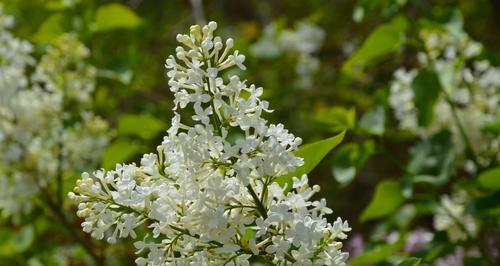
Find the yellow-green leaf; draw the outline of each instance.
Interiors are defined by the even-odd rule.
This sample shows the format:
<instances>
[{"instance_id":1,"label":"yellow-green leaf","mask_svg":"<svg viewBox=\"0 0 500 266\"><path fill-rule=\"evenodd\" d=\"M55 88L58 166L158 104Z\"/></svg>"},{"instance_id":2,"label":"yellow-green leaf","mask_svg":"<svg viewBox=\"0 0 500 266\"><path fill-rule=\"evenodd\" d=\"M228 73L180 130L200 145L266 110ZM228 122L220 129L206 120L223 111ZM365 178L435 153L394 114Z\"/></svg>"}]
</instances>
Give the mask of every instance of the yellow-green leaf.
<instances>
[{"instance_id":1,"label":"yellow-green leaf","mask_svg":"<svg viewBox=\"0 0 500 266\"><path fill-rule=\"evenodd\" d=\"M104 152L101 161L102 167L106 169L113 169L117 163L125 163L134 156L140 154L144 149L144 147L128 139L117 139L109 145Z\"/></svg>"},{"instance_id":2,"label":"yellow-green leaf","mask_svg":"<svg viewBox=\"0 0 500 266\"><path fill-rule=\"evenodd\" d=\"M339 106L335 106L330 108L318 111L313 115L308 117L313 121L327 128L333 132L339 132L343 130L352 128L355 126L356 112L354 108L349 108L349 109Z\"/></svg>"},{"instance_id":3,"label":"yellow-green leaf","mask_svg":"<svg viewBox=\"0 0 500 266\"><path fill-rule=\"evenodd\" d=\"M154 117L146 114L136 115L132 114L121 115L118 121L118 134L122 136L138 136L142 138L147 140L152 138L158 135L162 131L166 130L166 126L165 122Z\"/></svg>"},{"instance_id":4,"label":"yellow-green leaf","mask_svg":"<svg viewBox=\"0 0 500 266\"><path fill-rule=\"evenodd\" d=\"M496 168L489 169L481 173L478 178L479 184L483 187L489 189L500 189L500 167L494 167Z\"/></svg>"},{"instance_id":5,"label":"yellow-green leaf","mask_svg":"<svg viewBox=\"0 0 500 266\"><path fill-rule=\"evenodd\" d=\"M282 186L288 184L287 188L290 189L293 182L293 176L300 178L303 174L307 174L312 171L321 160L336 146L343 140L346 131L342 131L342 132L333 137L329 138L316 142L308 144L302 146L296 151L294 153L295 156L300 157L304 159L304 165L300 167L293 173L281 176L277 178L277 182Z\"/></svg>"},{"instance_id":6,"label":"yellow-green leaf","mask_svg":"<svg viewBox=\"0 0 500 266\"><path fill-rule=\"evenodd\" d=\"M406 18L399 16L393 19L388 23L383 24L374 30L368 37L361 46L346 62L342 67L343 72L351 75L360 73L365 66L372 63L381 57L400 48L405 43L405 32L408 26L408 22Z\"/></svg>"},{"instance_id":7,"label":"yellow-green leaf","mask_svg":"<svg viewBox=\"0 0 500 266\"><path fill-rule=\"evenodd\" d=\"M64 18L62 13L57 13L48 17L41 25L38 29L36 33L32 37L33 41L39 43L50 43L54 41L58 37L65 32L64 24Z\"/></svg>"},{"instance_id":8,"label":"yellow-green leaf","mask_svg":"<svg viewBox=\"0 0 500 266\"><path fill-rule=\"evenodd\" d=\"M378 218L385 216L391 213L397 209L403 202L404 198L401 185L397 181L393 181L389 180L380 182L377 186L372 200L363 212L360 219L362 221Z\"/></svg>"},{"instance_id":9,"label":"yellow-green leaf","mask_svg":"<svg viewBox=\"0 0 500 266\"><path fill-rule=\"evenodd\" d=\"M131 9L124 5L115 3L100 6L96 14L96 31L100 32L118 29L131 29L135 28L141 24L141 19Z\"/></svg>"}]
</instances>

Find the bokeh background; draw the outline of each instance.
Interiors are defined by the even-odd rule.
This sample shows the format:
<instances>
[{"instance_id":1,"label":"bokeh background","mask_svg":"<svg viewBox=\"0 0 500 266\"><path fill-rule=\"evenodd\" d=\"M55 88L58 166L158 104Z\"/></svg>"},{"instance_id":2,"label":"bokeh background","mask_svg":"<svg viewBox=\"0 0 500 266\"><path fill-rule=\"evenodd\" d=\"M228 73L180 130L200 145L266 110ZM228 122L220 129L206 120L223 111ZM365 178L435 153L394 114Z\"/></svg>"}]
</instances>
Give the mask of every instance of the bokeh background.
<instances>
[{"instance_id":1,"label":"bokeh background","mask_svg":"<svg viewBox=\"0 0 500 266\"><path fill-rule=\"evenodd\" d=\"M263 98L269 101L274 112L266 116L270 122L283 124L307 143L329 137L348 129L343 143L327 156L310 175L310 182L321 185L320 197L325 197L334 214L348 220L353 229L349 238L357 240L348 245L357 257L387 245L392 232L401 237L417 227L433 230L433 211L411 217L403 227L397 221L406 221L400 203L395 203L390 194L381 194L380 208L390 208L388 212L379 217L360 219L372 200L377 186L381 181L396 180L406 189L407 164L414 159L412 149L421 139L411 132L400 130L388 103L391 81L397 68L418 66L419 32L424 23L459 25L474 40L483 45L482 57L488 59L493 66L500 64L500 2L493 0L380 0L320 0L314 1L276 0L256 1L195 0L187 1L139 0L117 1L95 0L0 0L6 13L16 17L12 33L35 44L34 55L39 56L64 33L74 33L90 52L88 62L97 68L97 82L91 109L109 123L110 141L99 161L99 166L110 170L116 163L138 161L143 153L151 151L160 143L172 117L173 98L168 86L164 63L166 58L175 51L177 34L186 32L191 24L217 21L220 35L234 38L236 49L246 55L247 71L239 73L243 78L265 88ZM44 210L38 210L16 222L8 218L0 220L0 265L94 265L84 251L71 241L67 229L51 227L52 215ZM134 265L134 249L131 241L112 246L101 241L91 241L100 252L108 254L107 265ZM418 205L419 195L437 203L442 195L451 192L462 170L450 172L444 185L432 188L416 187L406 203ZM391 258L410 255L399 248L386 249L352 263L356 265L396 265ZM470 241L479 245L486 241L497 251L488 251L491 259L485 262L473 260L466 265L494 265L498 263L499 231L497 215L489 231L491 241L479 238ZM446 247L433 257L428 254L437 248L420 252L417 257L428 258L427 263L432 264L433 259L453 252L453 247ZM22 236L23 225L35 223L35 233ZM66 180L65 190L69 191L77 176ZM79 230L79 220L70 217L71 223ZM75 208L68 201L65 208ZM441 265L463 265L456 262ZM435 240L440 238L439 232L434 234ZM21 242L18 248L12 241ZM440 243L450 242L444 237Z\"/></svg>"}]
</instances>

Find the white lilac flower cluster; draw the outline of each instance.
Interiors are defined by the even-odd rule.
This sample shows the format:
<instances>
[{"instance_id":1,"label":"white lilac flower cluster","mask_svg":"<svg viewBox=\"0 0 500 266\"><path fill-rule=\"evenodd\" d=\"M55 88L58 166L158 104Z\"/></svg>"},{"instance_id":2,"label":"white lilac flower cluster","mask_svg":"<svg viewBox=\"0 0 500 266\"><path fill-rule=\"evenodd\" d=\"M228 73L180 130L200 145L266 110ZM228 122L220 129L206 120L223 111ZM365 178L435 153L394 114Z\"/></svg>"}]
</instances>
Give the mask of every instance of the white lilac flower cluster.
<instances>
[{"instance_id":1,"label":"white lilac flower cluster","mask_svg":"<svg viewBox=\"0 0 500 266\"><path fill-rule=\"evenodd\" d=\"M433 29L434 30L422 30L421 36L424 41L425 51L418 54L420 67L409 70L399 69L394 73L394 78L390 90L389 102L399 122L400 128L409 130L421 136L426 137L444 129L450 130L455 144L459 152L464 152L468 144L476 157L479 166L485 166L494 161L500 161L500 136L486 133L482 129L489 124L499 120L498 114L500 110L500 68L492 66L488 61L476 59L483 49L480 44L471 40L465 32L457 33ZM412 83L418 74L425 70L432 70L437 74L442 90L435 105L432 122L427 126L419 125L417 117L418 111L414 102L415 95L412 87ZM477 165L473 164L468 164L472 173Z\"/></svg>"},{"instance_id":2,"label":"white lilac flower cluster","mask_svg":"<svg viewBox=\"0 0 500 266\"><path fill-rule=\"evenodd\" d=\"M3 215L17 218L24 213L29 213L33 206L33 200L43 191L53 186L52 181L65 178L76 171L83 171L89 166L94 166L107 142L107 123L89 112L90 95L95 85L95 69L84 62L89 52L74 36L68 35L61 37L54 46L50 47L38 62L31 55L33 48L29 42L17 38L10 33L9 29L13 24L13 17L4 15L0 5L0 151L0 211Z\"/></svg>"},{"instance_id":3,"label":"white lilac flower cluster","mask_svg":"<svg viewBox=\"0 0 500 266\"><path fill-rule=\"evenodd\" d=\"M446 231L450 240L454 242L475 238L478 233L480 224L466 209L466 203L469 201L467 193L463 190L458 190L451 195L451 197L447 195L442 196L440 205L437 209L434 219L434 228L439 231Z\"/></svg>"},{"instance_id":4,"label":"white lilac flower cluster","mask_svg":"<svg viewBox=\"0 0 500 266\"><path fill-rule=\"evenodd\" d=\"M264 89L246 83L237 76L224 78L223 71L234 66L244 70L245 56L232 51L233 39L224 40L213 34L218 24L211 22L205 26L192 25L189 35L178 35L177 39L183 46L176 47L176 55L166 59L170 89L175 95L172 124L156 153L145 154L139 164L118 164L114 171L98 170L92 174L84 173L69 197L79 203L77 215L86 219L82 224L83 230L99 240L104 238L113 243L120 238L137 237L138 226L145 225L150 233L135 243L139 257L135 262L140 265L249 265L249 259L258 256L279 265L344 265L349 254L341 251L342 242L350 228L339 218L330 224L325 216L332 213L325 200L311 201L311 197L319 190L318 186L309 187L307 176L294 178L293 187L281 187L276 181L277 177L290 173L303 164L303 160L292 153L301 143L301 139L288 132L282 124L269 124L260 116L265 112L270 112L267 102L260 99ZM195 113L188 119L181 119L180 109L192 109Z\"/></svg>"},{"instance_id":5,"label":"white lilac flower cluster","mask_svg":"<svg viewBox=\"0 0 500 266\"><path fill-rule=\"evenodd\" d=\"M306 21L299 22L295 30L289 29L279 30L275 23L265 26L262 37L256 43L252 45L251 50L252 55L263 58L274 58L284 53L292 55L296 58L295 70L298 76L296 83L297 87L303 89L311 87L313 84L312 76L319 70L320 62L315 55L320 49L323 43L326 34L323 29Z\"/></svg>"}]
</instances>

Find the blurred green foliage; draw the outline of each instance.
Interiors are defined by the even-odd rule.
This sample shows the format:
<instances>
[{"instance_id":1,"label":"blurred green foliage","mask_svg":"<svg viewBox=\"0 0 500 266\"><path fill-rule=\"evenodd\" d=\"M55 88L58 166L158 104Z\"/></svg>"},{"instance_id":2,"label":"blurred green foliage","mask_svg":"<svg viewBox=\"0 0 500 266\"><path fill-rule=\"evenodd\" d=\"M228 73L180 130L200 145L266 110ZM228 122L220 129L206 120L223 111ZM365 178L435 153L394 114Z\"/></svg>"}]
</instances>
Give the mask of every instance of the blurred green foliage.
<instances>
[{"instance_id":1,"label":"blurred green foliage","mask_svg":"<svg viewBox=\"0 0 500 266\"><path fill-rule=\"evenodd\" d=\"M480 256L463 260L465 265L498 265L500 261L500 169L497 162L472 174L465 173L457 164L458 157L449 132L443 131L427 138L421 138L398 128L387 102L392 73L398 68L416 66L416 55L423 45L417 34L422 28L444 28L454 31L466 31L486 48L482 56L498 67L500 60L500 5L498 1L439 0L329 1L237 1L203 0L205 18L217 21L222 33L236 38L236 48L247 55L247 79L265 88L264 96L275 110L267 119L281 122L311 145L303 146L296 154L305 158L306 165L296 173L310 173L310 179L322 187L321 196L326 198L335 215L346 218L354 229L351 237L361 234L365 242L361 253L352 252L351 265L432 265L438 259L453 254L458 247L479 252ZM101 166L109 170L118 162L137 161L142 153L159 143L171 119L172 96L168 88L163 62L175 49L175 36L195 21L189 1L100 0L0 0L7 12L16 17L15 34L35 43L37 56L62 33L75 32L91 51L91 62L98 68L99 86L95 94L94 110L112 124L114 138L102 157ZM84 250L70 239L71 233L51 224L56 218L47 216L45 208L39 208L19 224L8 220L0 222L0 265L93 265ZM303 89L297 88L295 67L298 55L282 53L273 58L260 58L250 55L251 48L263 33L264 26L274 23L278 29L292 28L300 21L306 21L322 28L326 34L323 44L315 55L320 61L319 70L313 74L312 85ZM466 212L478 218L482 228L475 237L452 243L443 231L434 231L432 219L438 208L442 196L457 188L467 190L471 197L462 205ZM419 72L411 84L415 97L419 125L426 126L432 122L436 100L446 83L433 70ZM134 250L130 242L112 246L85 238L107 257L107 265L134 265ZM432 241L415 252L404 249L409 237L415 228L426 228L433 233ZM486 132L499 135L499 122L494 121L482 129ZM386 241L390 233L397 233L398 240ZM67 179L65 187L71 188L75 179ZM78 230L81 220L75 219L71 221ZM291 176L285 176L280 181L291 183ZM331 155L329 152L344 139ZM70 203L66 202L65 207L72 210Z\"/></svg>"}]
</instances>

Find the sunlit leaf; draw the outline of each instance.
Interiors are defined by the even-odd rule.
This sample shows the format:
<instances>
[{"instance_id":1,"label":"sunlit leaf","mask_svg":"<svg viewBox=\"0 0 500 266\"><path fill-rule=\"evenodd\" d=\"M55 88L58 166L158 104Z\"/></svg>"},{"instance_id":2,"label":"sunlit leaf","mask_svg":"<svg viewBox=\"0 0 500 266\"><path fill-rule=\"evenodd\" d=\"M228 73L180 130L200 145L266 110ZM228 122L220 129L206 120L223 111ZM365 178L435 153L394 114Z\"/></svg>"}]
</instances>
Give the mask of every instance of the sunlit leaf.
<instances>
[{"instance_id":1,"label":"sunlit leaf","mask_svg":"<svg viewBox=\"0 0 500 266\"><path fill-rule=\"evenodd\" d=\"M315 122L332 131L333 132L338 132L347 129L353 128L355 125L355 120L356 112L354 108L348 108L350 109L338 106L318 111L310 118Z\"/></svg>"},{"instance_id":2,"label":"sunlit leaf","mask_svg":"<svg viewBox=\"0 0 500 266\"><path fill-rule=\"evenodd\" d=\"M32 37L33 41L40 43L50 43L52 42L65 32L64 22L64 18L62 13L55 13L48 17L40 26L37 31Z\"/></svg>"},{"instance_id":3,"label":"sunlit leaf","mask_svg":"<svg viewBox=\"0 0 500 266\"><path fill-rule=\"evenodd\" d=\"M135 115L131 114L127 114L119 117L117 130L119 135L128 136L138 136L144 139L150 139L158 135L162 131L166 130L166 123L152 116L145 114Z\"/></svg>"},{"instance_id":4,"label":"sunlit leaf","mask_svg":"<svg viewBox=\"0 0 500 266\"><path fill-rule=\"evenodd\" d=\"M131 29L135 28L141 24L141 19L131 9L124 5L116 3L100 6L96 14L96 31L100 32L118 29Z\"/></svg>"},{"instance_id":5,"label":"sunlit leaf","mask_svg":"<svg viewBox=\"0 0 500 266\"><path fill-rule=\"evenodd\" d=\"M80 3L82 1L80 0L73 0L69 1L65 0L51 0L53 1L49 1L45 4L45 8L47 8L47 10L57 11L64 10L68 8L72 7Z\"/></svg>"},{"instance_id":6,"label":"sunlit leaf","mask_svg":"<svg viewBox=\"0 0 500 266\"><path fill-rule=\"evenodd\" d=\"M496 168L489 169L479 174L478 181L481 186L488 189L500 189L500 167L494 167Z\"/></svg>"},{"instance_id":7,"label":"sunlit leaf","mask_svg":"<svg viewBox=\"0 0 500 266\"><path fill-rule=\"evenodd\" d=\"M295 156L300 157L304 159L304 165L300 167L293 173L288 174L277 178L277 182L282 186L288 184L287 188L289 189L293 183L293 176L300 178L303 174L307 174L312 171L321 160L335 147L343 140L346 131L344 131L333 137L312 143L303 145L296 151L294 153Z\"/></svg>"},{"instance_id":8,"label":"sunlit leaf","mask_svg":"<svg viewBox=\"0 0 500 266\"><path fill-rule=\"evenodd\" d=\"M363 212L360 219L362 221L366 221L371 219L380 218L392 213L402 204L404 200L402 188L399 182L390 180L379 182L376 188L373 198L370 203Z\"/></svg>"},{"instance_id":9,"label":"sunlit leaf","mask_svg":"<svg viewBox=\"0 0 500 266\"><path fill-rule=\"evenodd\" d=\"M254 235L254 230L247 228L244 235L242 236L241 241L244 247L250 248L249 245L249 241Z\"/></svg>"},{"instance_id":10,"label":"sunlit leaf","mask_svg":"<svg viewBox=\"0 0 500 266\"><path fill-rule=\"evenodd\" d=\"M118 139L111 143L105 150L101 161L102 167L106 169L110 169L114 168L117 163L122 163L127 161L135 155L140 154L144 149L144 147L128 139L121 138L123 139Z\"/></svg>"}]
</instances>

